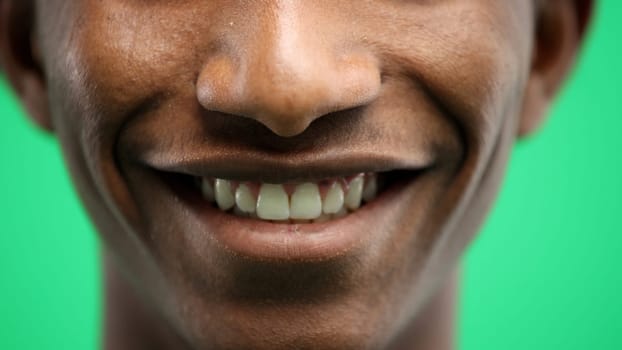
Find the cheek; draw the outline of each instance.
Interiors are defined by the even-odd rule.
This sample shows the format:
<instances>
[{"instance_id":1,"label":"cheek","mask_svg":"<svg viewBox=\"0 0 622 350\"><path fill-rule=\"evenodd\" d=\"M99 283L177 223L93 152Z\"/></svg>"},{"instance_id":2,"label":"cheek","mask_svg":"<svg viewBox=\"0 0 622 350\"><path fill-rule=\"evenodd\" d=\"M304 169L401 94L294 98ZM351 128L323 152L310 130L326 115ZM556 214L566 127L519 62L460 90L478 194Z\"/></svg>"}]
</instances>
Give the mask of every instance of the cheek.
<instances>
[{"instance_id":1,"label":"cheek","mask_svg":"<svg viewBox=\"0 0 622 350\"><path fill-rule=\"evenodd\" d=\"M129 117L137 115L144 109L157 102L159 96L170 94L194 94L194 82L201 57L200 50L209 50L209 42L197 43L197 33L204 31L197 15L183 6L151 7L147 10L146 6L129 1L112 0L107 2L87 0L74 5L67 13L59 15L65 25L59 26L54 19L45 19L51 30L41 34L49 57L54 57L46 62L55 126L72 164L81 164L73 167L86 174L78 180L83 183L85 177L91 188L88 195L92 197L103 196L111 203L115 203L128 212L134 212L128 206L131 202L129 192L122 185L121 172L116 167L115 155L118 137ZM50 5L50 9L67 7L57 3Z\"/></svg>"},{"instance_id":2,"label":"cheek","mask_svg":"<svg viewBox=\"0 0 622 350\"><path fill-rule=\"evenodd\" d=\"M525 2L449 1L440 6L403 6L400 11L380 11L375 14L374 26L366 28L368 37L373 39L384 66L385 82L406 78L418 86L437 107L436 118L447 119L461 131L461 150L464 154L452 175L451 184L444 193L441 207L434 210L447 214L437 216L443 220L429 225L429 240L421 252L430 252L430 270L420 276L422 281L432 281L446 275L445 269L456 260L481 223L496 192L513 137L512 133L521 103L523 88L529 72L531 21L530 6ZM449 135L437 134L434 138L448 141ZM407 266L421 266L419 262L413 262ZM408 256L407 251L395 256ZM413 123L411 118L404 123ZM428 286L434 283L423 282Z\"/></svg>"},{"instance_id":3,"label":"cheek","mask_svg":"<svg viewBox=\"0 0 622 350\"><path fill-rule=\"evenodd\" d=\"M460 124L470 142L484 142L494 134L506 112L507 105L520 99L520 92L528 74L531 16L528 2L495 2L483 1L457 1L435 6L403 6L400 11L380 12L376 17L378 23L368 37L382 39L373 44L381 49L386 72L390 75L405 75L428 92L444 114Z\"/></svg>"},{"instance_id":4,"label":"cheek","mask_svg":"<svg viewBox=\"0 0 622 350\"><path fill-rule=\"evenodd\" d=\"M103 109L112 109L108 115L122 115L139 105L152 96L169 91L184 84L191 86L194 82L194 58L198 55L193 50L198 50L192 30L185 28L189 24L184 21L184 13L177 16L156 11L141 11L114 1L110 4L102 5L92 1L84 13L84 23L88 23L76 36L74 45L80 48L77 67L93 85L88 87L94 94Z\"/></svg>"}]
</instances>

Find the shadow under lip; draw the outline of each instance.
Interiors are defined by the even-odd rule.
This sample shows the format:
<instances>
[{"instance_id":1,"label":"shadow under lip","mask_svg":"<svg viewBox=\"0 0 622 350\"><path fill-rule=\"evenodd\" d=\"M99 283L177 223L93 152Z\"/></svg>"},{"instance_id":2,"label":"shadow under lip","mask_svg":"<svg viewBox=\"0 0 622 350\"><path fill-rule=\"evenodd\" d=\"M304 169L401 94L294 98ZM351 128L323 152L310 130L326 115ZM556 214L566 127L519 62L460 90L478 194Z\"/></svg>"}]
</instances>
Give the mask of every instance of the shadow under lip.
<instances>
[{"instance_id":1,"label":"shadow under lip","mask_svg":"<svg viewBox=\"0 0 622 350\"><path fill-rule=\"evenodd\" d=\"M295 304L314 303L325 301L334 301L336 296L342 295L351 289L351 284L358 278L347 272L356 271L355 260L346 258L337 260L296 262L285 264L275 261L256 261L252 263L232 261L228 264L230 277L226 279L226 284L223 289L227 291L221 298L239 303L249 303L255 305L259 302L267 305L271 302L277 302L281 305L289 303Z\"/></svg>"}]
</instances>

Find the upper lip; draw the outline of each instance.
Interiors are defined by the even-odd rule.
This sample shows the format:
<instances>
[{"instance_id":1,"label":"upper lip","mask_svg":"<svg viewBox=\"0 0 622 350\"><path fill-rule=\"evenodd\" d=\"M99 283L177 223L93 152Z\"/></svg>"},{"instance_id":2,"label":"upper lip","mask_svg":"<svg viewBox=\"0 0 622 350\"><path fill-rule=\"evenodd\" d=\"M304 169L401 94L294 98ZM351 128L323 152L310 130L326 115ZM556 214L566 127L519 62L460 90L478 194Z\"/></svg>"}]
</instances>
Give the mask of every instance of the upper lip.
<instances>
[{"instance_id":1,"label":"upper lip","mask_svg":"<svg viewBox=\"0 0 622 350\"><path fill-rule=\"evenodd\" d=\"M285 183L311 181L347 176L360 173L375 172L386 172L396 170L407 170L418 171L430 166L431 160L424 157L406 159L386 154L371 152L355 152L307 155L271 155L248 152L239 152L233 151L203 156L196 156L186 155L182 157L159 155L153 155L145 162L151 167L162 172L179 173L199 177L220 178L239 181L258 181L268 183Z\"/></svg>"}]
</instances>

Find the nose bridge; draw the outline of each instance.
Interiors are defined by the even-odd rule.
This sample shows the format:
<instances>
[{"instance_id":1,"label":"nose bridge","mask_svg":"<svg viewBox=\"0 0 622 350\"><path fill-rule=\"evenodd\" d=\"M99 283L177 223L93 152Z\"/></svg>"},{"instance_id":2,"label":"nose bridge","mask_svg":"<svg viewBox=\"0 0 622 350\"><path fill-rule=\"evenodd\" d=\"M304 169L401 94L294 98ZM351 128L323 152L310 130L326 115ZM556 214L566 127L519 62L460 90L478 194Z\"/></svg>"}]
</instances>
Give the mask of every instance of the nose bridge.
<instances>
[{"instance_id":1,"label":"nose bridge","mask_svg":"<svg viewBox=\"0 0 622 350\"><path fill-rule=\"evenodd\" d=\"M260 12L261 16L252 30L252 38L247 35L238 56L229 61L238 63L225 65L227 69L217 68L217 79L205 78L217 93L203 94L210 97L201 101L205 108L256 119L280 136L294 136L301 133L316 119L332 112L352 108L370 101L379 91L380 73L374 59L369 53L339 50L349 43L340 42L339 35L331 37L322 34L321 23L316 18L310 19L299 1L267 1ZM222 65L222 58L217 61ZM207 72L215 71L208 68Z\"/></svg>"},{"instance_id":2,"label":"nose bridge","mask_svg":"<svg viewBox=\"0 0 622 350\"><path fill-rule=\"evenodd\" d=\"M250 57L245 75L246 85L244 91L248 100L254 105L256 117L265 124L296 129L304 127L315 117L327 112L328 105L331 104L331 85L326 76L333 75L330 54L327 50L328 42L320 43L311 28L306 28L300 17L299 10L293 3L280 1L274 7L274 16L265 16L265 38L256 42L257 46L254 57Z\"/></svg>"}]
</instances>

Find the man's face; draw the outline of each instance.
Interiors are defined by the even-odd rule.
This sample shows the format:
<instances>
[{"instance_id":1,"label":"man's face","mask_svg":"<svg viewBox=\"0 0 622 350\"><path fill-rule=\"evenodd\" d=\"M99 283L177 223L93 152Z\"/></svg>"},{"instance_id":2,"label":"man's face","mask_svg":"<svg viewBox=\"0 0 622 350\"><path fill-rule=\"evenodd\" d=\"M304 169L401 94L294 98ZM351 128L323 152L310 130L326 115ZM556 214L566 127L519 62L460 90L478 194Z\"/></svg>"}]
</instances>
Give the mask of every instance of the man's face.
<instances>
[{"instance_id":1,"label":"man's face","mask_svg":"<svg viewBox=\"0 0 622 350\"><path fill-rule=\"evenodd\" d=\"M441 282L447 278L481 222L494 195L524 109L524 93L532 72L535 12L532 1L464 0L438 1L355 0L281 1L234 1L38 0L36 34L48 91L51 124L60 141L74 179L108 251L150 308L162 314L187 341L198 348L308 348L363 349L387 345L420 311ZM356 193L360 188L366 192L361 207ZM204 188L216 186L216 200Z\"/></svg>"}]
</instances>

